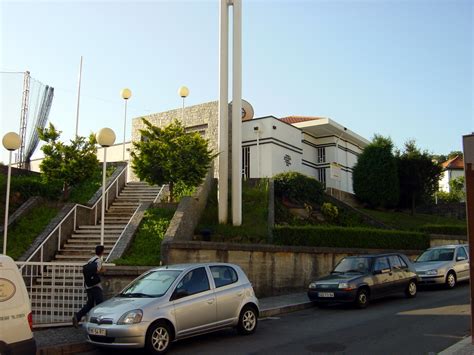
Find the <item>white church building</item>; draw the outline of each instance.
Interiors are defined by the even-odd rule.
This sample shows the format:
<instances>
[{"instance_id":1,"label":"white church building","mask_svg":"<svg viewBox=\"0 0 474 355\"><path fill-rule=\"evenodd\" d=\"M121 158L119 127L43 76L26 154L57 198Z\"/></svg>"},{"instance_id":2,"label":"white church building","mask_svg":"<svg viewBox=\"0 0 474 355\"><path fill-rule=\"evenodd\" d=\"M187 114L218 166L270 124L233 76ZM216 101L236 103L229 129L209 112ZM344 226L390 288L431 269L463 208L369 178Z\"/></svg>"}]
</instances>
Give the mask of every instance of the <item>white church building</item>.
<instances>
[{"instance_id":1,"label":"white church building","mask_svg":"<svg viewBox=\"0 0 474 355\"><path fill-rule=\"evenodd\" d=\"M271 177L282 172L295 171L311 176L323 183L329 191L337 190L353 194L352 181L352 170L360 154L369 141L329 118L293 116L280 118L272 116L267 116L242 121L242 170L243 178L258 178ZM217 153L218 131L218 105L216 101L193 106L186 107L183 116L181 109L172 110L142 117L161 128L175 119L181 120L188 131L198 131L209 140L211 148ZM141 117L133 118L132 129L132 142L141 139L139 130L144 128Z\"/></svg>"}]
</instances>

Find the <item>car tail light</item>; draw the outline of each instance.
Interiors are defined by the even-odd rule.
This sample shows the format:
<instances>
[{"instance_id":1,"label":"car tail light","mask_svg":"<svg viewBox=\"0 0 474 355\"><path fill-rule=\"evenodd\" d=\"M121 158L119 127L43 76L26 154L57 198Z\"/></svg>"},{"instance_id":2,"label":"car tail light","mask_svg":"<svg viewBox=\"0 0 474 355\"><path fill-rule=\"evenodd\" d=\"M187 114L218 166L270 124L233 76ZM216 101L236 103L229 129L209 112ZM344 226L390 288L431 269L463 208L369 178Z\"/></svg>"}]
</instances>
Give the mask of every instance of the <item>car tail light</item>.
<instances>
[{"instance_id":1,"label":"car tail light","mask_svg":"<svg viewBox=\"0 0 474 355\"><path fill-rule=\"evenodd\" d=\"M33 322L32 313L31 311L28 315L28 322L30 329L31 331L33 327Z\"/></svg>"}]
</instances>

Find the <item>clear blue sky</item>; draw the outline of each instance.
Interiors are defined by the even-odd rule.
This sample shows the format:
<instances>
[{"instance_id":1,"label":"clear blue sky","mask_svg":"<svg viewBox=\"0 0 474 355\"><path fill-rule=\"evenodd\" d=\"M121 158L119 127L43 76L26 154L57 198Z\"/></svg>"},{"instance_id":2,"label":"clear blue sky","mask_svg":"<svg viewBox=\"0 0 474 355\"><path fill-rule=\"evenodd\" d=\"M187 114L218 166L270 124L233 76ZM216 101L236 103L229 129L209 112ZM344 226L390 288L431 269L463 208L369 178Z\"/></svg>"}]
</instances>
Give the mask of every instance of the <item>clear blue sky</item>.
<instances>
[{"instance_id":1,"label":"clear blue sky","mask_svg":"<svg viewBox=\"0 0 474 355\"><path fill-rule=\"evenodd\" d=\"M343 1L263 1L243 0L243 96L254 106L257 116L313 115L329 117L369 139L376 133L390 136L399 148L408 138L415 138L421 148L438 154L461 149L461 136L474 131L473 47L474 27L474 2L469 0ZM185 84L191 89L187 105L216 100L218 92L218 0L206 1L84 2L4 1L0 2L1 22L0 70L29 71L34 78L56 89L50 119L63 133L63 139L70 139L74 134L77 78L80 55L84 56L80 122L80 134L85 135L107 125L117 132L117 142L121 142L123 134L123 103L118 92L128 86L134 94L129 102L129 118L179 107L178 87ZM11 113L13 103L21 98L21 79L1 75L1 135L20 126L18 116ZM6 157L2 148L2 161Z\"/></svg>"}]
</instances>

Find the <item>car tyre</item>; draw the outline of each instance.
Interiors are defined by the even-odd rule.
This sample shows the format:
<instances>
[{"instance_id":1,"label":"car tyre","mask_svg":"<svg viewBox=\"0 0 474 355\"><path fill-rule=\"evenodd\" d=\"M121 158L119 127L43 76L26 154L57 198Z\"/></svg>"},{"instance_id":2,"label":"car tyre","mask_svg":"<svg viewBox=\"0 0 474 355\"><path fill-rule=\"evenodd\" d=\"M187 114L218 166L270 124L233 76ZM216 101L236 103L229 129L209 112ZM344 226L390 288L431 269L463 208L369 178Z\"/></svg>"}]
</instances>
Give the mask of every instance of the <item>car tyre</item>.
<instances>
[{"instance_id":1,"label":"car tyre","mask_svg":"<svg viewBox=\"0 0 474 355\"><path fill-rule=\"evenodd\" d=\"M414 280L410 280L405 291L405 294L407 298L412 298L416 297L417 293L417 285L415 281Z\"/></svg>"},{"instance_id":2,"label":"car tyre","mask_svg":"<svg viewBox=\"0 0 474 355\"><path fill-rule=\"evenodd\" d=\"M355 306L360 309L363 309L367 307L369 303L369 292L366 288L362 288L358 290L355 301Z\"/></svg>"},{"instance_id":3,"label":"car tyre","mask_svg":"<svg viewBox=\"0 0 474 355\"><path fill-rule=\"evenodd\" d=\"M452 271L449 271L446 277L445 285L447 289L452 289L456 286L457 282L456 274Z\"/></svg>"},{"instance_id":4,"label":"car tyre","mask_svg":"<svg viewBox=\"0 0 474 355\"><path fill-rule=\"evenodd\" d=\"M168 350L171 344L172 340L172 333L170 328L168 324L164 322L160 321L151 325L147 332L146 341L146 348L148 353L153 354L165 354Z\"/></svg>"},{"instance_id":5,"label":"car tyre","mask_svg":"<svg viewBox=\"0 0 474 355\"><path fill-rule=\"evenodd\" d=\"M258 321L258 317L256 309L250 305L246 305L240 313L239 319L237 327L237 331L242 335L248 335L254 333L256 330Z\"/></svg>"}]
</instances>

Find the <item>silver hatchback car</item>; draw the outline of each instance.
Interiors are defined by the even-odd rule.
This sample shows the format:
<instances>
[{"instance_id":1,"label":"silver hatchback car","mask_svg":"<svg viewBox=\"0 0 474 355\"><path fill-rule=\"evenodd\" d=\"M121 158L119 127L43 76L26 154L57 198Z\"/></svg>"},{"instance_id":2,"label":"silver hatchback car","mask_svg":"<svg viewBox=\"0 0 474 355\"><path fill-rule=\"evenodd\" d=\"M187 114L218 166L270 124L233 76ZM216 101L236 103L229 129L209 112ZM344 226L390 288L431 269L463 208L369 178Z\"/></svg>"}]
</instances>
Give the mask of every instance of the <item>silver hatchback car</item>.
<instances>
[{"instance_id":1,"label":"silver hatchback car","mask_svg":"<svg viewBox=\"0 0 474 355\"><path fill-rule=\"evenodd\" d=\"M203 263L166 266L150 270L133 281L119 294L95 307L89 313L84 326L87 332L89 342L101 346L127 348L146 348L151 354L162 354L166 352L173 341L229 327L236 327L240 334L251 334L256 330L259 312L259 304L251 284L243 271L237 265L220 263Z\"/></svg>"},{"instance_id":2,"label":"silver hatchback car","mask_svg":"<svg viewBox=\"0 0 474 355\"><path fill-rule=\"evenodd\" d=\"M448 288L454 288L458 281L469 279L469 257L468 244L463 245L449 245L434 247L426 250L417 258L414 264L417 273L420 278L420 284L444 284Z\"/></svg>"}]
</instances>

